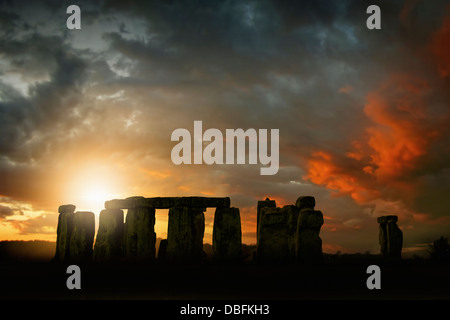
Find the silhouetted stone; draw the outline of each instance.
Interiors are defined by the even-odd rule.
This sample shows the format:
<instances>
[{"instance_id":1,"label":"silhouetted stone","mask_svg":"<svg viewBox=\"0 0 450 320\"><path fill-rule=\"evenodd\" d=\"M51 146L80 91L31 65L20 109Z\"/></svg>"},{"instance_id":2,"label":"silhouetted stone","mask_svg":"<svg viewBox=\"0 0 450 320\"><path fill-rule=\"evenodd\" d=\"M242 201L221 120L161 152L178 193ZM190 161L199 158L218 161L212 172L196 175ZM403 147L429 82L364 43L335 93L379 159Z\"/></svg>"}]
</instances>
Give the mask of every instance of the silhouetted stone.
<instances>
[{"instance_id":1,"label":"silhouetted stone","mask_svg":"<svg viewBox=\"0 0 450 320\"><path fill-rule=\"evenodd\" d=\"M305 208L314 209L315 205L315 198L312 196L300 196L296 201L296 206L301 210Z\"/></svg>"},{"instance_id":2,"label":"silhouetted stone","mask_svg":"<svg viewBox=\"0 0 450 320\"><path fill-rule=\"evenodd\" d=\"M120 259L123 255L124 212L119 209L105 209L100 212L99 221L99 226L95 243L93 257L95 261L108 261Z\"/></svg>"},{"instance_id":3,"label":"silhouetted stone","mask_svg":"<svg viewBox=\"0 0 450 320\"><path fill-rule=\"evenodd\" d=\"M382 223L393 222L397 222L398 220L398 216L393 215L389 215L387 216L381 216L377 218L377 222L380 224Z\"/></svg>"},{"instance_id":4,"label":"silhouetted stone","mask_svg":"<svg viewBox=\"0 0 450 320\"><path fill-rule=\"evenodd\" d=\"M58 211L60 213L71 213L75 212L76 206L71 204L66 204L68 205L63 205L59 206Z\"/></svg>"},{"instance_id":5,"label":"silhouetted stone","mask_svg":"<svg viewBox=\"0 0 450 320\"><path fill-rule=\"evenodd\" d=\"M322 212L308 208L305 208L300 211L297 223L297 228L295 241L296 257L298 261L308 263L317 263L322 261L322 241L319 235L320 229L324 222Z\"/></svg>"},{"instance_id":6,"label":"silhouetted stone","mask_svg":"<svg viewBox=\"0 0 450 320\"><path fill-rule=\"evenodd\" d=\"M155 216L155 209L147 207L135 207L127 210L124 234L125 239L124 242L124 254L127 259L139 261L150 260L154 260L155 258L156 233L154 232Z\"/></svg>"},{"instance_id":7,"label":"silhouetted stone","mask_svg":"<svg viewBox=\"0 0 450 320\"><path fill-rule=\"evenodd\" d=\"M295 246L295 242L297 227L298 219L300 212L300 208L294 205L287 205L283 207L283 209L286 213L287 217L288 233L288 243L290 260L295 260L296 254Z\"/></svg>"},{"instance_id":8,"label":"silhouetted stone","mask_svg":"<svg viewBox=\"0 0 450 320\"><path fill-rule=\"evenodd\" d=\"M240 213L238 208L231 207L233 208L217 208L215 212L213 231L213 259L220 261L236 261L241 259L242 255L242 239Z\"/></svg>"},{"instance_id":9,"label":"silhouetted stone","mask_svg":"<svg viewBox=\"0 0 450 320\"><path fill-rule=\"evenodd\" d=\"M394 258L401 258L401 254L403 241L403 236L402 232L395 221L388 221L386 228L387 229L388 245L388 252L389 257Z\"/></svg>"},{"instance_id":10,"label":"silhouetted stone","mask_svg":"<svg viewBox=\"0 0 450 320\"><path fill-rule=\"evenodd\" d=\"M403 235L397 224L398 218L399 217L391 215L389 216L382 216L377 218L377 222L379 223L379 241L381 249L381 255L385 258L401 259L401 253L403 241Z\"/></svg>"},{"instance_id":11,"label":"silhouetted stone","mask_svg":"<svg viewBox=\"0 0 450 320\"><path fill-rule=\"evenodd\" d=\"M175 261L197 261L202 259L203 255L203 239L205 224L204 214L202 208L175 207L170 209L169 210L168 229L167 240L168 242L166 255L168 260Z\"/></svg>"},{"instance_id":12,"label":"silhouetted stone","mask_svg":"<svg viewBox=\"0 0 450 320\"><path fill-rule=\"evenodd\" d=\"M275 208L276 207L276 203L275 200L271 200L268 198L267 198L263 201L258 201L257 204L257 241L258 239L259 231L259 227L261 211L262 208L269 207Z\"/></svg>"},{"instance_id":13,"label":"silhouetted stone","mask_svg":"<svg viewBox=\"0 0 450 320\"><path fill-rule=\"evenodd\" d=\"M116 199L105 202L105 208L110 209L126 209L142 207L149 207L157 209L169 209L173 207L187 207L196 208L219 207L230 207L230 198L228 197L221 198L199 197L156 197L152 198L136 197L132 197L125 199Z\"/></svg>"},{"instance_id":14,"label":"silhouetted stone","mask_svg":"<svg viewBox=\"0 0 450 320\"><path fill-rule=\"evenodd\" d=\"M287 219L287 212L282 208L262 207L260 214L260 220L258 233L257 252L257 259L261 262L280 262L289 260L290 255L289 252L289 246L288 242L289 234Z\"/></svg>"},{"instance_id":15,"label":"silhouetted stone","mask_svg":"<svg viewBox=\"0 0 450 320\"><path fill-rule=\"evenodd\" d=\"M70 261L81 262L89 261L92 257L94 236L95 230L95 217L94 213L85 211L74 212L73 226L73 230L70 239Z\"/></svg>"},{"instance_id":16,"label":"silhouetted stone","mask_svg":"<svg viewBox=\"0 0 450 320\"><path fill-rule=\"evenodd\" d=\"M58 217L57 236L56 245L55 260L61 261L65 261L69 259L70 253L70 240L73 229L73 223L75 207L74 205L63 205L58 208L59 215Z\"/></svg>"},{"instance_id":17,"label":"silhouetted stone","mask_svg":"<svg viewBox=\"0 0 450 320\"><path fill-rule=\"evenodd\" d=\"M158 251L158 259L161 260L165 260L165 259L167 255L167 249L168 243L167 239L162 239L160 242L159 248Z\"/></svg>"}]
</instances>

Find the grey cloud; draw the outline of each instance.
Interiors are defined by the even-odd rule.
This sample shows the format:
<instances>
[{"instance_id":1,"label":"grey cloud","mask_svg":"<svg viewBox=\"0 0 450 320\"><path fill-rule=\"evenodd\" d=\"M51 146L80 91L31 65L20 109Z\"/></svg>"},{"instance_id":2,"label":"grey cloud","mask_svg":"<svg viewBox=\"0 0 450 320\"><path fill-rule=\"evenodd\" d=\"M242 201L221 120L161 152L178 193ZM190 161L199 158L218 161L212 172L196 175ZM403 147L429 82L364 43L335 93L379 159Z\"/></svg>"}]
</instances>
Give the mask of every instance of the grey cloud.
<instances>
[{"instance_id":1,"label":"grey cloud","mask_svg":"<svg viewBox=\"0 0 450 320\"><path fill-rule=\"evenodd\" d=\"M0 206L0 219L4 219L6 217L15 215L15 214L14 210L9 207L1 205Z\"/></svg>"},{"instance_id":2,"label":"grey cloud","mask_svg":"<svg viewBox=\"0 0 450 320\"><path fill-rule=\"evenodd\" d=\"M74 107L80 98L80 93L79 89L83 79L85 64L80 58L67 51L60 39L42 37L36 35L21 42L14 41L2 43L0 50L5 60L10 60L14 64L18 64L19 59L23 61L29 61L20 69L15 71L25 76L40 69L49 71L49 79L29 85L29 97L23 97L17 94L13 95L3 95L4 99L0 104L2 139L2 147L5 155L20 158L20 155L11 151L19 151L24 145L28 141L39 134L48 134L61 121L67 121L68 110ZM37 147L33 152L40 152Z\"/></svg>"},{"instance_id":3,"label":"grey cloud","mask_svg":"<svg viewBox=\"0 0 450 320\"><path fill-rule=\"evenodd\" d=\"M8 221L12 226L18 230L20 235L41 234L55 234L58 218L58 214L48 214L42 215L36 217L21 221L22 220L12 220Z\"/></svg>"}]
</instances>

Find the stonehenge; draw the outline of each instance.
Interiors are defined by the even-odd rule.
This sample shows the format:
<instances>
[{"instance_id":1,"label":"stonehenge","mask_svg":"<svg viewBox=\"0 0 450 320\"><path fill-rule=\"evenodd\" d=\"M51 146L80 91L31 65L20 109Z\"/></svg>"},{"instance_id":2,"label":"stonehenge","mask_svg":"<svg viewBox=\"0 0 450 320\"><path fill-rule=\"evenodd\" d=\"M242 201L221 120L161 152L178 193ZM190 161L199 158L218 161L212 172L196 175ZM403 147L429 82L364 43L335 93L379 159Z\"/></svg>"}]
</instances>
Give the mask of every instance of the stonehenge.
<instances>
[{"instance_id":1,"label":"stonehenge","mask_svg":"<svg viewBox=\"0 0 450 320\"><path fill-rule=\"evenodd\" d=\"M277 207L274 200L267 199L264 201L258 201L258 211L259 220L257 230L258 235L257 248L257 259L262 262L297 261L304 263L320 263L322 260L322 242L319 235L320 229L324 222L322 212L314 210L315 204L315 198L311 196L303 196L298 198L295 205L287 205L281 208Z\"/></svg>"},{"instance_id":2,"label":"stonehenge","mask_svg":"<svg viewBox=\"0 0 450 320\"><path fill-rule=\"evenodd\" d=\"M152 198L136 197L132 197L124 199L116 199L105 202L105 209L127 209L139 207L149 207L157 209L169 209L175 207L195 207L199 208L216 207L230 207L230 198L228 197L221 198L203 197L156 197Z\"/></svg>"},{"instance_id":3,"label":"stonehenge","mask_svg":"<svg viewBox=\"0 0 450 320\"><path fill-rule=\"evenodd\" d=\"M379 241L381 248L381 253L382 257L390 259L401 259L401 253L403 242L403 235L400 229L397 224L398 216L392 215L382 216L377 218L377 222L379 223Z\"/></svg>"},{"instance_id":4,"label":"stonehenge","mask_svg":"<svg viewBox=\"0 0 450 320\"><path fill-rule=\"evenodd\" d=\"M297 224L297 230L295 236L295 251L296 259L303 262L309 262L316 263L322 261L322 241L319 235L320 229L324 222L322 211L317 211L312 208L304 207L300 212Z\"/></svg>"},{"instance_id":5,"label":"stonehenge","mask_svg":"<svg viewBox=\"0 0 450 320\"><path fill-rule=\"evenodd\" d=\"M100 212L98 229L94 246L95 218L93 212L75 212L75 205L63 205L59 207L55 260L64 262L71 261L81 262L90 261L152 261L156 259L156 234L154 230L156 209L169 209L169 216L167 238L161 241L158 259L183 262L190 261L200 261L203 257L203 240L205 225L204 211L209 207L215 207L220 220L217 224L214 243L218 260L233 260L240 256L241 244L241 230L239 209L230 208L230 198L194 197L156 197L152 198L136 197L131 197L124 199L116 199L105 202L105 209ZM128 210L124 222L124 209Z\"/></svg>"},{"instance_id":6,"label":"stonehenge","mask_svg":"<svg viewBox=\"0 0 450 320\"><path fill-rule=\"evenodd\" d=\"M216 261L239 261L242 256L241 246L242 244L242 237L240 213L238 208L230 207L232 208L217 208L215 212L213 231L213 259Z\"/></svg>"},{"instance_id":7,"label":"stonehenge","mask_svg":"<svg viewBox=\"0 0 450 320\"><path fill-rule=\"evenodd\" d=\"M169 216L167 238L167 245L165 255L167 260L174 261L183 262L198 261L202 259L203 253L203 240L205 225L205 220L203 210L202 208L180 207L176 207L169 209Z\"/></svg>"},{"instance_id":8,"label":"stonehenge","mask_svg":"<svg viewBox=\"0 0 450 320\"><path fill-rule=\"evenodd\" d=\"M80 212L75 212L75 205L63 205L58 208L59 213L58 222L55 259L61 261L69 261L82 262L90 260L92 258L93 250L93 244L95 229L94 213L82 211Z\"/></svg>"},{"instance_id":9,"label":"stonehenge","mask_svg":"<svg viewBox=\"0 0 450 320\"><path fill-rule=\"evenodd\" d=\"M77 262L84 262L89 260L92 258L93 250L93 244L95 229L95 218L94 213L86 211L80 211L74 213L73 218L73 229L70 238L69 249L70 255L70 260Z\"/></svg>"},{"instance_id":10,"label":"stonehenge","mask_svg":"<svg viewBox=\"0 0 450 320\"><path fill-rule=\"evenodd\" d=\"M119 209L105 209L100 212L99 221L99 225L97 233L97 237L95 242L93 259L96 261L111 261L118 260L122 257L123 244L124 226L123 222L124 216L123 210Z\"/></svg>"},{"instance_id":11,"label":"stonehenge","mask_svg":"<svg viewBox=\"0 0 450 320\"><path fill-rule=\"evenodd\" d=\"M124 199L113 199L105 202L105 209L100 212L98 230L94 245L95 218L93 212L75 212L76 207L72 205L61 205L59 210L55 259L59 261L136 261L156 261L155 209L169 209L168 218L167 239L161 239L158 256L159 260L178 262L191 262L200 261L204 258L203 245L203 238L205 230L205 210L209 207L215 207L213 230L213 260L221 262L240 261L242 257L242 234L239 208L230 207L230 198L192 197L131 197ZM315 198L310 196L298 197L295 205L287 205L282 208L277 207L275 200L266 199L257 203L257 261L293 261L316 262L321 260L322 244L319 236L320 228L323 223L322 212L314 210ZM126 217L123 210L127 210Z\"/></svg>"},{"instance_id":12,"label":"stonehenge","mask_svg":"<svg viewBox=\"0 0 450 320\"><path fill-rule=\"evenodd\" d=\"M258 262L277 262L279 261L283 262L289 259L288 233L287 214L284 208L270 207L261 208L258 232L257 253Z\"/></svg>"},{"instance_id":13,"label":"stonehenge","mask_svg":"<svg viewBox=\"0 0 450 320\"><path fill-rule=\"evenodd\" d=\"M155 216L155 208L147 207L135 207L128 209L124 226L124 256L129 260L143 261L155 259L155 255L156 251L155 247L156 239L156 233L154 232Z\"/></svg>"},{"instance_id":14,"label":"stonehenge","mask_svg":"<svg viewBox=\"0 0 450 320\"><path fill-rule=\"evenodd\" d=\"M262 208L269 207L276 207L276 205L275 200L271 200L268 198L267 198L263 201L258 201L257 206L257 232L256 236L258 241L258 234L260 217Z\"/></svg>"},{"instance_id":15,"label":"stonehenge","mask_svg":"<svg viewBox=\"0 0 450 320\"><path fill-rule=\"evenodd\" d=\"M71 204L61 205L58 209L58 218L55 260L63 262L114 261L149 261L160 260L178 262L195 262L202 261L204 257L203 246L203 238L205 230L205 212L208 207L215 207L212 242L212 259L219 262L242 261L242 239L241 220L239 208L230 207L230 198L188 197L157 197L153 198L131 197L124 199L116 199L105 202L105 209L100 212L98 229L94 245L95 227L95 214L88 211L76 211L76 206ZM277 207L275 200L266 199L257 203L256 209L257 231L256 258L258 262L295 262L316 264L322 262L322 241L320 237L320 230L324 222L322 211L315 210L315 198L311 196L300 196L294 204ZM403 242L403 234L397 225L398 217L390 215L376 218L379 225L379 240L382 258L400 259ZM168 216L167 238L160 241L158 257L156 257L155 209L169 209Z\"/></svg>"},{"instance_id":16,"label":"stonehenge","mask_svg":"<svg viewBox=\"0 0 450 320\"><path fill-rule=\"evenodd\" d=\"M56 248L55 259L61 261L66 261L70 256L70 240L73 229L73 224L74 214L76 207L70 204L60 206L58 210L59 214L58 219Z\"/></svg>"}]
</instances>

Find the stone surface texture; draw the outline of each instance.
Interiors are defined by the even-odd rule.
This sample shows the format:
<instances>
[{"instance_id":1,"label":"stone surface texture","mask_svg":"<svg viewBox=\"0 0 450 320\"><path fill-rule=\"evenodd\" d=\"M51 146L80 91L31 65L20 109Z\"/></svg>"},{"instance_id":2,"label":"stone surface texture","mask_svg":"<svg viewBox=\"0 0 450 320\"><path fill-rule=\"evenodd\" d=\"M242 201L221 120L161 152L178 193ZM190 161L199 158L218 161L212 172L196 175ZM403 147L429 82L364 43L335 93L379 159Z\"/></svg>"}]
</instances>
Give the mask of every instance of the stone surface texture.
<instances>
[{"instance_id":1,"label":"stone surface texture","mask_svg":"<svg viewBox=\"0 0 450 320\"><path fill-rule=\"evenodd\" d=\"M242 238L240 212L238 208L230 207L232 208L217 208L215 212L213 230L213 259L219 261L239 261L242 256Z\"/></svg>"}]
</instances>

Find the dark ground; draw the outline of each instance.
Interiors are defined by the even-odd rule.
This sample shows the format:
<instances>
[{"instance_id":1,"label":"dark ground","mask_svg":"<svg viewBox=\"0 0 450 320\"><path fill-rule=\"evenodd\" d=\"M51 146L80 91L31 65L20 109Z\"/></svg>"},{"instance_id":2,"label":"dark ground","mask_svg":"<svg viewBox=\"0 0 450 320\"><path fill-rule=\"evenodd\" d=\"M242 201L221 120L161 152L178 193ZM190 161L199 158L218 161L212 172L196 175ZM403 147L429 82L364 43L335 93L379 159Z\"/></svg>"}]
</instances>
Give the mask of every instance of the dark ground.
<instances>
[{"instance_id":1,"label":"dark ground","mask_svg":"<svg viewBox=\"0 0 450 320\"><path fill-rule=\"evenodd\" d=\"M301 299L316 300L397 300L450 299L450 263L438 264L429 259L417 258L403 260L395 263L382 260L379 255L363 254L324 254L324 263L316 266L308 266L291 263L275 265L262 265L253 261L254 246L243 246L245 262L238 264L221 265L208 260L201 263L186 265L169 264L158 261L147 264L126 262L105 264L95 263L81 265L81 290L69 290L66 285L66 280L70 275L65 272L68 265L51 261L54 254L54 243L38 241L22 242L18 241L0 242L0 299L48 299L68 300L75 299L113 299L128 300L133 299L182 300L293 300ZM366 285L367 278L371 275L366 272L368 265L378 265L381 269L381 290L369 290ZM211 245L204 245L204 249L208 258Z\"/></svg>"},{"instance_id":2,"label":"dark ground","mask_svg":"<svg viewBox=\"0 0 450 320\"><path fill-rule=\"evenodd\" d=\"M66 272L67 265L49 262L0 262L0 299L143 299L208 300L213 299L230 300L340 299L450 299L450 266L433 264L422 261L406 261L396 264L375 263L371 258L366 264L363 260L357 262L326 264L319 266L302 266L294 264L276 265L259 265L255 263L249 263L237 265L219 265L208 262L202 264L182 265L172 265L156 262L152 264L123 263L119 264L95 264L81 265L81 290L68 290L65 283L69 276ZM369 290L366 286L366 281L369 276L365 271L370 264L378 264L381 269L381 290Z\"/></svg>"},{"instance_id":3,"label":"dark ground","mask_svg":"<svg viewBox=\"0 0 450 320\"><path fill-rule=\"evenodd\" d=\"M342 314L345 319L386 318L412 318L419 314L448 316L450 293L450 263L439 264L430 259L416 258L393 263L381 260L379 255L363 254L324 254L324 263L315 267L296 264L262 265L253 261L254 246L243 246L245 262L231 265L214 264L210 259L198 264L182 265L169 264L158 261L149 264L135 263L81 264L81 290L69 290L65 284L70 275L66 273L68 265L51 261L54 254L54 243L31 242L0 242L0 309L13 311L15 315L28 319L37 315L55 315L72 318L110 318L187 319L216 318L227 319L237 318L266 319L300 319L305 315L320 319L330 317L335 318ZM368 265L378 265L381 270L381 290L369 290L365 284L369 276L366 272ZM226 307L247 305L262 308L269 308L270 313L226 313ZM215 307L213 314L182 314L186 307L193 308ZM204 249L207 259L210 248L206 245Z\"/></svg>"}]
</instances>

